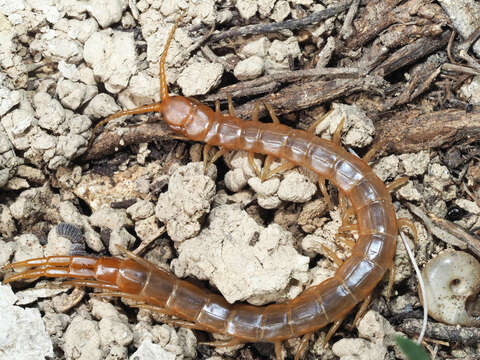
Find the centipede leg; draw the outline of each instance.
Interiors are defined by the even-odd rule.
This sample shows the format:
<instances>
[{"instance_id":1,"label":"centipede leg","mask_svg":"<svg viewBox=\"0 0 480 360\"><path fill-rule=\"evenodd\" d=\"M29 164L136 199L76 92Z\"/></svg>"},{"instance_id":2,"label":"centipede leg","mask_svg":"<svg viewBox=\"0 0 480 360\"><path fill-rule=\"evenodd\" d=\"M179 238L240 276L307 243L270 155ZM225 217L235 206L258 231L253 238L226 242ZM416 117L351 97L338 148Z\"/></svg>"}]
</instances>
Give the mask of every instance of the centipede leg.
<instances>
[{"instance_id":1,"label":"centipede leg","mask_svg":"<svg viewBox=\"0 0 480 360\"><path fill-rule=\"evenodd\" d=\"M187 321L183 320L171 319L167 319L165 320L161 320L168 324L175 327L181 327L188 328L194 330L207 331L208 329L204 326L200 324ZM139 304L130 306L159 313L164 315L175 316L175 313L164 308L163 307L146 304Z\"/></svg>"},{"instance_id":2,"label":"centipede leg","mask_svg":"<svg viewBox=\"0 0 480 360\"><path fill-rule=\"evenodd\" d=\"M94 127L91 134L88 145L88 149L90 149L92 145L96 135L99 128L103 127L112 120L125 116L142 114L146 113L159 111L161 103L155 103L147 105L138 107L133 109L121 111L111 115L97 123Z\"/></svg>"},{"instance_id":3,"label":"centipede leg","mask_svg":"<svg viewBox=\"0 0 480 360\"><path fill-rule=\"evenodd\" d=\"M227 99L229 115L234 116L235 116L235 111L232 99L230 93L227 93Z\"/></svg>"},{"instance_id":4,"label":"centipede leg","mask_svg":"<svg viewBox=\"0 0 480 360\"><path fill-rule=\"evenodd\" d=\"M265 160L264 169L263 167L261 179L262 181L266 180L274 175L282 172L287 171L297 166L291 162L286 162L272 170L270 169L271 163L275 157L267 156ZM263 103L274 123L279 124L280 122L272 106L267 102L263 100Z\"/></svg>"},{"instance_id":5,"label":"centipede leg","mask_svg":"<svg viewBox=\"0 0 480 360\"><path fill-rule=\"evenodd\" d=\"M369 149L369 151L364 155L362 159L367 163L372 160L372 159L380 148L384 145L384 141L379 141Z\"/></svg>"},{"instance_id":6,"label":"centipede leg","mask_svg":"<svg viewBox=\"0 0 480 360\"><path fill-rule=\"evenodd\" d=\"M322 244L319 244L328 256L338 267L342 265L343 263L343 261L336 255L334 251L330 249L326 246Z\"/></svg>"},{"instance_id":7,"label":"centipede leg","mask_svg":"<svg viewBox=\"0 0 480 360\"><path fill-rule=\"evenodd\" d=\"M315 120L307 129L307 132L314 133L318 125L322 122L332 113L333 109L331 109L320 117L320 118Z\"/></svg>"},{"instance_id":8,"label":"centipede leg","mask_svg":"<svg viewBox=\"0 0 480 360\"><path fill-rule=\"evenodd\" d=\"M399 228L406 227L412 232L414 243L417 244L418 242L418 233L416 228L414 222L407 218L401 218L397 220L397 223Z\"/></svg>"},{"instance_id":9,"label":"centipede leg","mask_svg":"<svg viewBox=\"0 0 480 360\"><path fill-rule=\"evenodd\" d=\"M261 171L257 164L255 163L254 158L254 154L253 152L249 152L248 155L248 160L249 164L259 178L261 177Z\"/></svg>"},{"instance_id":10,"label":"centipede leg","mask_svg":"<svg viewBox=\"0 0 480 360\"><path fill-rule=\"evenodd\" d=\"M341 137L341 135L345 119L345 116L343 116L338 125L333 135L332 140L334 143L340 145Z\"/></svg>"},{"instance_id":11,"label":"centipede leg","mask_svg":"<svg viewBox=\"0 0 480 360\"><path fill-rule=\"evenodd\" d=\"M344 319L343 317L342 319L335 321L329 330L325 338L324 343L324 347L326 347L327 346L329 341L331 338L336 332L342 323Z\"/></svg>"},{"instance_id":12,"label":"centipede leg","mask_svg":"<svg viewBox=\"0 0 480 360\"><path fill-rule=\"evenodd\" d=\"M274 346L275 350L276 360L281 360L283 359L282 352L282 342L280 341L276 341L278 342L274 342Z\"/></svg>"},{"instance_id":13,"label":"centipede leg","mask_svg":"<svg viewBox=\"0 0 480 360\"><path fill-rule=\"evenodd\" d=\"M387 287L386 297L387 301L389 300L391 296L395 278L396 270L395 263L392 263L389 274L389 279Z\"/></svg>"},{"instance_id":14,"label":"centipede leg","mask_svg":"<svg viewBox=\"0 0 480 360\"><path fill-rule=\"evenodd\" d=\"M407 178L409 177L402 177L395 180L386 186L386 187L389 192L391 192L407 183L409 179Z\"/></svg>"},{"instance_id":15,"label":"centipede leg","mask_svg":"<svg viewBox=\"0 0 480 360\"><path fill-rule=\"evenodd\" d=\"M356 314L352 324L352 328L356 327L361 318L364 316L367 310L372 298L372 296L370 293L363 301L359 309Z\"/></svg>"},{"instance_id":16,"label":"centipede leg","mask_svg":"<svg viewBox=\"0 0 480 360\"><path fill-rule=\"evenodd\" d=\"M311 335L314 333L308 333L304 335L303 335L300 342L299 346L297 347L295 355L294 360L299 360L302 356L311 337Z\"/></svg>"},{"instance_id":17,"label":"centipede leg","mask_svg":"<svg viewBox=\"0 0 480 360\"><path fill-rule=\"evenodd\" d=\"M319 187L321 192L327 203L330 210L333 209L333 206L330 195L328 193L325 181L325 179L319 177L318 183L319 181Z\"/></svg>"},{"instance_id":18,"label":"centipede leg","mask_svg":"<svg viewBox=\"0 0 480 360\"><path fill-rule=\"evenodd\" d=\"M232 339L225 340L221 341L223 340L208 342L199 342L199 344L204 345L216 347L226 347L238 345L243 343L240 339L236 338L230 338Z\"/></svg>"},{"instance_id":19,"label":"centipede leg","mask_svg":"<svg viewBox=\"0 0 480 360\"><path fill-rule=\"evenodd\" d=\"M228 152L228 150L224 148L220 148L210 159L209 157L209 153L212 147L211 145L207 144L206 144L203 149L203 154L204 174L205 174L210 166L217 160Z\"/></svg>"},{"instance_id":20,"label":"centipede leg","mask_svg":"<svg viewBox=\"0 0 480 360\"><path fill-rule=\"evenodd\" d=\"M335 236L335 240L338 241L342 242L345 245L350 249L354 247L356 243L353 239L346 234L342 233L337 233Z\"/></svg>"},{"instance_id":21,"label":"centipede leg","mask_svg":"<svg viewBox=\"0 0 480 360\"><path fill-rule=\"evenodd\" d=\"M107 290L113 292L121 292L118 290L120 290L118 286L113 284L105 283L100 281L87 279L76 279L74 280L70 280L62 282L62 285L67 286L83 287L96 288Z\"/></svg>"}]
</instances>

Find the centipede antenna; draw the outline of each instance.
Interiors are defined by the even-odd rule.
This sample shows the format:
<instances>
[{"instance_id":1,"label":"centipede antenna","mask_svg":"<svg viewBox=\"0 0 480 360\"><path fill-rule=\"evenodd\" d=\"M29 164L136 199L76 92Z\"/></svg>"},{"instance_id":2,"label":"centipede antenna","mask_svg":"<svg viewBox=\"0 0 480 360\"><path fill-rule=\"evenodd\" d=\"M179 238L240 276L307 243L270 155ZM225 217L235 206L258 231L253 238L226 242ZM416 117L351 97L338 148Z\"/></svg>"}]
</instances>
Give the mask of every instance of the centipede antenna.
<instances>
[{"instance_id":1,"label":"centipede antenna","mask_svg":"<svg viewBox=\"0 0 480 360\"><path fill-rule=\"evenodd\" d=\"M170 32L164 49L159 62L159 76L160 80L161 102L165 101L169 97L166 77L166 73L165 66L167 54L172 40L179 23L183 16L183 13L181 13L175 22Z\"/></svg>"},{"instance_id":2,"label":"centipede antenna","mask_svg":"<svg viewBox=\"0 0 480 360\"><path fill-rule=\"evenodd\" d=\"M402 231L400 231L400 236L407 252L411 262L416 274L421 292L421 295L423 299L422 304L423 302L423 319L422 328L419 336L416 342L420 345L422 341L426 330L428 318L428 306L426 300L426 292L424 283L418 266L414 257L413 253L408 244L406 237Z\"/></svg>"}]
</instances>

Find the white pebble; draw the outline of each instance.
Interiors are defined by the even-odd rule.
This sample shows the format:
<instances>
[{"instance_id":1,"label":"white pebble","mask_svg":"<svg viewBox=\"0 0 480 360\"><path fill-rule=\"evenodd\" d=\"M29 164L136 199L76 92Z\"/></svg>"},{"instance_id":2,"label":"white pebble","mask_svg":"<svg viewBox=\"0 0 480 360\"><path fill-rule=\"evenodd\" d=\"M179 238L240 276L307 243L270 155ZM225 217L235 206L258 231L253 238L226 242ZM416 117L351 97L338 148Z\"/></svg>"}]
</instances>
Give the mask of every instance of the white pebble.
<instances>
[{"instance_id":1,"label":"white pebble","mask_svg":"<svg viewBox=\"0 0 480 360\"><path fill-rule=\"evenodd\" d=\"M244 188L245 187L247 183L247 179L242 169L237 168L233 170L229 171L225 174L225 185L229 190L233 192L237 192Z\"/></svg>"},{"instance_id":2,"label":"white pebble","mask_svg":"<svg viewBox=\"0 0 480 360\"><path fill-rule=\"evenodd\" d=\"M277 194L281 200L302 203L309 201L315 193L317 189L316 185L309 181L309 179L295 171L294 171L287 174L280 184Z\"/></svg>"},{"instance_id":3,"label":"white pebble","mask_svg":"<svg viewBox=\"0 0 480 360\"><path fill-rule=\"evenodd\" d=\"M177 82L185 96L202 95L207 93L220 82L223 72L223 65L216 63L206 63L194 62L183 70L177 80Z\"/></svg>"},{"instance_id":4,"label":"white pebble","mask_svg":"<svg viewBox=\"0 0 480 360\"><path fill-rule=\"evenodd\" d=\"M242 80L250 80L255 78L259 76L263 73L264 65L264 61L262 57L256 56L253 56L241 61L235 66L234 70L234 74L237 79Z\"/></svg>"}]
</instances>

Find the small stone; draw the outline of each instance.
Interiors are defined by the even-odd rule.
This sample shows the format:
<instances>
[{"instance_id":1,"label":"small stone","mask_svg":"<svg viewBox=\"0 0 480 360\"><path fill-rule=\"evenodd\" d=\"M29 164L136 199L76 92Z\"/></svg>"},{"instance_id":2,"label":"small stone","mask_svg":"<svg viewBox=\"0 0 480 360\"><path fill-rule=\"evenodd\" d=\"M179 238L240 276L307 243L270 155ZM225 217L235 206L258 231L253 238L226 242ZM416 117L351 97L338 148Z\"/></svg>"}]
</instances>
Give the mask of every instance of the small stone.
<instances>
[{"instance_id":1,"label":"small stone","mask_svg":"<svg viewBox=\"0 0 480 360\"><path fill-rule=\"evenodd\" d=\"M391 155L386 157L381 158L373 167L373 169L377 176L384 182L388 179L392 179L396 177L398 173L399 163L399 158L395 155Z\"/></svg>"},{"instance_id":2,"label":"small stone","mask_svg":"<svg viewBox=\"0 0 480 360\"><path fill-rule=\"evenodd\" d=\"M43 257L44 253L43 249L37 236L33 234L23 234L14 238L15 243L16 241L16 246L14 258L14 262L17 262L29 259ZM20 272L24 271L24 268L15 268L15 272Z\"/></svg>"},{"instance_id":3,"label":"small stone","mask_svg":"<svg viewBox=\"0 0 480 360\"><path fill-rule=\"evenodd\" d=\"M90 219L90 223L94 226L96 226L113 230L117 230L125 226L131 226L132 224L131 220L127 216L126 210L122 209L115 209L103 207L91 214Z\"/></svg>"},{"instance_id":4,"label":"small stone","mask_svg":"<svg viewBox=\"0 0 480 360\"><path fill-rule=\"evenodd\" d=\"M430 160L429 151L421 151L417 153L407 154L403 154L399 155L400 162L401 166L405 169L405 175L411 177L409 176L414 176L423 175L426 171Z\"/></svg>"},{"instance_id":5,"label":"small stone","mask_svg":"<svg viewBox=\"0 0 480 360\"><path fill-rule=\"evenodd\" d=\"M182 92L185 96L202 95L206 94L213 88L219 84L224 70L222 65L218 63L207 63L195 62L185 68L177 79L177 83L182 90Z\"/></svg>"},{"instance_id":6,"label":"small stone","mask_svg":"<svg viewBox=\"0 0 480 360\"><path fill-rule=\"evenodd\" d=\"M277 194L280 199L284 201L289 201L294 202L301 203L309 201L316 192L317 188L315 184L311 183L309 179L303 175L295 171L294 171L287 174L280 184Z\"/></svg>"},{"instance_id":7,"label":"small stone","mask_svg":"<svg viewBox=\"0 0 480 360\"><path fill-rule=\"evenodd\" d=\"M176 353L166 351L161 345L152 343L150 339L143 341L136 351L131 355L130 360L176 360Z\"/></svg>"},{"instance_id":8,"label":"small stone","mask_svg":"<svg viewBox=\"0 0 480 360\"><path fill-rule=\"evenodd\" d=\"M258 7L257 1L255 0L237 0L236 2L236 6L239 12L241 17L247 20L254 16L257 11Z\"/></svg>"},{"instance_id":9,"label":"small stone","mask_svg":"<svg viewBox=\"0 0 480 360\"><path fill-rule=\"evenodd\" d=\"M120 111L121 109L115 102L115 100L110 96L104 93L102 93L95 96L89 103L85 109L84 112L85 115L90 115L96 118L104 118L112 114Z\"/></svg>"},{"instance_id":10,"label":"small stone","mask_svg":"<svg viewBox=\"0 0 480 360\"><path fill-rule=\"evenodd\" d=\"M460 93L465 100L469 103L473 105L480 105L480 76L476 75L478 76L473 77L469 82L464 83L460 89Z\"/></svg>"},{"instance_id":11,"label":"small stone","mask_svg":"<svg viewBox=\"0 0 480 360\"><path fill-rule=\"evenodd\" d=\"M104 83L107 90L112 93L117 93L126 88L131 77L137 70L135 44L132 32L114 31L109 29L94 33L86 42L83 55L85 60L93 69L95 76L99 78ZM114 0L114 4L121 0Z\"/></svg>"},{"instance_id":12,"label":"small stone","mask_svg":"<svg viewBox=\"0 0 480 360\"><path fill-rule=\"evenodd\" d=\"M260 178L256 177L251 177L253 178L248 179L248 183L251 188L258 194L264 196L269 196L274 194L278 191L280 184L280 179L277 177L273 177L269 179L262 182Z\"/></svg>"},{"instance_id":13,"label":"small stone","mask_svg":"<svg viewBox=\"0 0 480 360\"><path fill-rule=\"evenodd\" d=\"M141 219L145 219L150 216L154 214L154 205L152 202L145 200L140 200L126 209L127 214L135 221Z\"/></svg>"},{"instance_id":14,"label":"small stone","mask_svg":"<svg viewBox=\"0 0 480 360\"><path fill-rule=\"evenodd\" d=\"M89 1L86 8L88 12L92 15L103 28L105 28L111 25L120 21L123 11L127 8L128 2L124 0L95 0L93 1Z\"/></svg>"},{"instance_id":15,"label":"small stone","mask_svg":"<svg viewBox=\"0 0 480 360\"><path fill-rule=\"evenodd\" d=\"M276 195L272 196L267 196L259 194L257 197L257 201L259 206L265 209L275 209L279 207L282 203L282 200L277 196Z\"/></svg>"},{"instance_id":16,"label":"small stone","mask_svg":"<svg viewBox=\"0 0 480 360\"><path fill-rule=\"evenodd\" d=\"M154 240L158 238L165 232L165 226L160 227L157 220L155 216L150 216L148 218L136 221L135 226L135 231L137 235L141 240L145 242L149 242Z\"/></svg>"},{"instance_id":17,"label":"small stone","mask_svg":"<svg viewBox=\"0 0 480 360\"><path fill-rule=\"evenodd\" d=\"M267 37L262 37L256 40L251 41L244 45L239 52L239 55L243 58L247 58L255 56L263 58L265 57L271 44Z\"/></svg>"},{"instance_id":18,"label":"small stone","mask_svg":"<svg viewBox=\"0 0 480 360\"><path fill-rule=\"evenodd\" d=\"M245 81L246 80L250 80L255 78L259 76L263 73L264 65L264 61L262 57L256 56L253 56L241 61L235 66L234 70L234 74L237 79Z\"/></svg>"},{"instance_id":19,"label":"small stone","mask_svg":"<svg viewBox=\"0 0 480 360\"><path fill-rule=\"evenodd\" d=\"M47 333L38 308L23 308L12 305L15 298L9 286L0 285L0 308L2 312L2 321L0 321L1 346L2 350L1 359L16 359L20 360L37 359L42 359L54 356L52 343Z\"/></svg>"},{"instance_id":20,"label":"small stone","mask_svg":"<svg viewBox=\"0 0 480 360\"><path fill-rule=\"evenodd\" d=\"M273 12L270 16L270 18L276 22L280 22L284 20L289 16L291 11L290 6L287 1L283 0L279 0L281 1L277 1L274 7Z\"/></svg>"},{"instance_id":21,"label":"small stone","mask_svg":"<svg viewBox=\"0 0 480 360\"><path fill-rule=\"evenodd\" d=\"M247 179L242 169L236 169L229 171L225 174L225 185L229 190L233 192L237 192L244 188L245 187L247 183Z\"/></svg>"},{"instance_id":22,"label":"small stone","mask_svg":"<svg viewBox=\"0 0 480 360\"><path fill-rule=\"evenodd\" d=\"M79 316L75 316L65 332L64 339L63 349L67 358L71 358L95 360L99 360L103 359L103 352L101 348L100 336L97 322L85 319Z\"/></svg>"}]
</instances>

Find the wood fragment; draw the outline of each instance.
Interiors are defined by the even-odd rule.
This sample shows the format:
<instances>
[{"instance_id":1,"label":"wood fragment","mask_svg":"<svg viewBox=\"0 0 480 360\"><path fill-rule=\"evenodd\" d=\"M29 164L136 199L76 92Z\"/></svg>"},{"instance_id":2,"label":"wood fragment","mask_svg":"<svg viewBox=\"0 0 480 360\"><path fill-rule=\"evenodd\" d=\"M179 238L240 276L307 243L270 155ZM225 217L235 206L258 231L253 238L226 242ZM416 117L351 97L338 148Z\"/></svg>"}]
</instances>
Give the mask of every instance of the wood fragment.
<instances>
[{"instance_id":1,"label":"wood fragment","mask_svg":"<svg viewBox=\"0 0 480 360\"><path fill-rule=\"evenodd\" d=\"M233 98L240 96L248 96L262 93L257 88L265 87L263 93L268 92L272 91L282 83L294 82L301 79L318 77L333 78L356 78L360 77L360 70L356 68L317 68L313 69L309 69L293 71L289 71L267 75L256 79L242 82L219 89L216 93L203 97L202 100L208 102L212 102L216 100L226 100L227 96L226 94L230 93Z\"/></svg>"},{"instance_id":2,"label":"wood fragment","mask_svg":"<svg viewBox=\"0 0 480 360\"><path fill-rule=\"evenodd\" d=\"M241 118L249 118L255 107L256 101L266 101L274 108L277 115L290 113L294 111L301 110L337 99L359 91L363 91L378 92L384 81L378 77L368 76L356 79L338 79L323 81L314 81L301 84L292 84L277 92L249 102L237 108L235 113ZM267 111L261 106L259 116L267 116Z\"/></svg>"},{"instance_id":3,"label":"wood fragment","mask_svg":"<svg viewBox=\"0 0 480 360\"><path fill-rule=\"evenodd\" d=\"M397 113L390 118L381 120L376 123L377 141L385 142L386 146L379 150L384 152L387 145L390 147L389 152L399 153L416 152L429 149L443 147L451 147L454 143L467 139L475 141L480 139L480 112L467 112L463 110L450 109L422 114L419 110L406 111Z\"/></svg>"},{"instance_id":4,"label":"wood fragment","mask_svg":"<svg viewBox=\"0 0 480 360\"><path fill-rule=\"evenodd\" d=\"M131 126L123 128L104 129L97 137L92 145L89 152L81 157L79 161L87 161L102 158L115 152L120 148L134 144L156 140L170 140L176 134L171 130L170 130L164 122L160 120L158 114L153 114L154 122L148 122L135 126Z\"/></svg>"},{"instance_id":5,"label":"wood fragment","mask_svg":"<svg viewBox=\"0 0 480 360\"><path fill-rule=\"evenodd\" d=\"M349 8L352 0L347 0L337 6L328 8L314 13L301 19L291 20L276 23L258 24L249 25L231 29L220 33L214 34L210 37L209 42L216 42L225 39L241 36L260 34L275 32L286 29L293 30L300 29L310 25L318 23L331 17L339 14Z\"/></svg>"},{"instance_id":6,"label":"wood fragment","mask_svg":"<svg viewBox=\"0 0 480 360\"><path fill-rule=\"evenodd\" d=\"M414 63L420 59L446 46L448 42L451 32L449 31L444 31L439 38L432 39L424 37L416 40L412 43L405 46L398 50L374 70L373 73L380 76L386 76L399 69L410 64Z\"/></svg>"},{"instance_id":7,"label":"wood fragment","mask_svg":"<svg viewBox=\"0 0 480 360\"><path fill-rule=\"evenodd\" d=\"M480 328L464 327L428 322L425 335L430 338L467 345L476 345L480 336ZM408 319L403 321L398 330L402 331L410 336L417 336L422 326L422 321L418 319Z\"/></svg>"},{"instance_id":8,"label":"wood fragment","mask_svg":"<svg viewBox=\"0 0 480 360\"><path fill-rule=\"evenodd\" d=\"M480 239L477 238L469 233L459 226L447 220L438 217L433 214L429 214L430 217L435 224L443 229L457 238L462 240L465 244L467 248L480 258Z\"/></svg>"}]
</instances>

